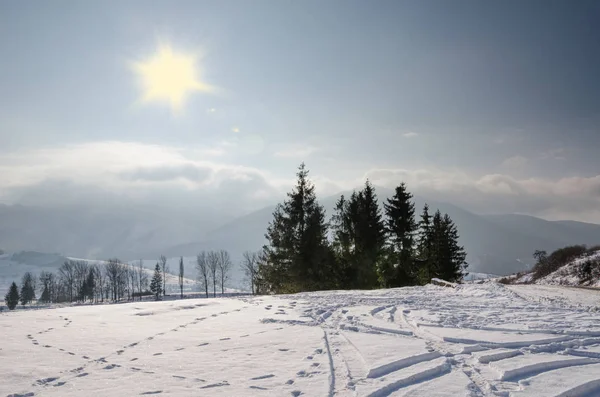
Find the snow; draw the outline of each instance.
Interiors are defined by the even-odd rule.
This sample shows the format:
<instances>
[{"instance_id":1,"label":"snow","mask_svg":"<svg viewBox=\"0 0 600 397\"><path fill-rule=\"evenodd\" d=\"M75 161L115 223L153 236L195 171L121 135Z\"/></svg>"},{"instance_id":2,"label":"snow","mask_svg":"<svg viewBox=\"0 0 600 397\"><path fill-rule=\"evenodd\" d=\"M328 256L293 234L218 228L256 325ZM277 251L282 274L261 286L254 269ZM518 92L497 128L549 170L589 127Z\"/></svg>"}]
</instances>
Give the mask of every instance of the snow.
<instances>
[{"instance_id":1,"label":"snow","mask_svg":"<svg viewBox=\"0 0 600 397\"><path fill-rule=\"evenodd\" d=\"M596 251L578 258L563 266L554 272L536 281L536 284L553 285L564 285L575 286L583 284L578 275L577 271L584 262L588 260L600 260L600 251ZM597 279L586 286L596 287L600 287L600 279Z\"/></svg>"},{"instance_id":2,"label":"snow","mask_svg":"<svg viewBox=\"0 0 600 397\"><path fill-rule=\"evenodd\" d=\"M600 302L600 296L594 291L553 286L523 285L507 286L487 281L482 284L457 285L453 288L432 285L376 291L332 291L279 296L247 296L63 307L37 310L20 310L0 313L0 374L0 396L158 395L163 396L398 396L600 396L600 311L594 310Z\"/></svg>"}]
</instances>

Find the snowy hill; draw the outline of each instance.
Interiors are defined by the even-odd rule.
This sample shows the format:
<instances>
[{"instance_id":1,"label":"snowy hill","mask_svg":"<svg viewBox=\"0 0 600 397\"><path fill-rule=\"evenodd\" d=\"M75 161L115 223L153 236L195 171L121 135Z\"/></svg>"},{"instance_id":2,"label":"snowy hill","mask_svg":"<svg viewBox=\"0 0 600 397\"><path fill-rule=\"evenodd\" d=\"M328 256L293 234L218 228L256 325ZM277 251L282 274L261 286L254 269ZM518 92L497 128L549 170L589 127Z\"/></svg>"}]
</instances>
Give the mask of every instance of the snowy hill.
<instances>
[{"instance_id":1,"label":"snowy hill","mask_svg":"<svg viewBox=\"0 0 600 397\"><path fill-rule=\"evenodd\" d=\"M600 251L595 251L572 261L547 276L535 281L536 284L547 285L558 285L579 286L596 287L600 288ZM582 268L586 263L591 264L590 275L592 277L587 278L583 273L585 273Z\"/></svg>"},{"instance_id":2,"label":"snowy hill","mask_svg":"<svg viewBox=\"0 0 600 397\"><path fill-rule=\"evenodd\" d=\"M0 314L3 341L0 352L1 396L80 396L155 395L182 396L199 395L222 396L403 396L407 397L562 396L599 396L600 390L600 294L595 291L536 285L504 286L491 282L450 288L431 286L371 291L336 291L277 296L187 300L57 308L52 310L21 310Z\"/></svg>"},{"instance_id":3,"label":"snowy hill","mask_svg":"<svg viewBox=\"0 0 600 397\"><path fill-rule=\"evenodd\" d=\"M543 276L536 275L535 270L511 275L503 278L503 282L511 284L526 284L549 285L558 285L576 287L583 287L600 288L600 250L593 249L586 252L571 259L563 263L558 262L555 270Z\"/></svg>"}]
</instances>

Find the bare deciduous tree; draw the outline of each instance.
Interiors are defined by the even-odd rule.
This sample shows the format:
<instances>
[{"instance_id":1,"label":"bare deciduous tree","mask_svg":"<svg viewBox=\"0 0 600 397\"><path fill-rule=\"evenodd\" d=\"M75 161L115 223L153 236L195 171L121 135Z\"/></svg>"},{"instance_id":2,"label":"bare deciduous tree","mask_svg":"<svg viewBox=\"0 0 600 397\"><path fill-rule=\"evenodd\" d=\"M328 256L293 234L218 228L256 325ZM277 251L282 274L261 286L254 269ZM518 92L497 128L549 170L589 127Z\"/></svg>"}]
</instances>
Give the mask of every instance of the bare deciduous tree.
<instances>
[{"instance_id":1,"label":"bare deciduous tree","mask_svg":"<svg viewBox=\"0 0 600 397\"><path fill-rule=\"evenodd\" d=\"M243 259L241 265L247 279L250 284L252 294L256 294L256 281L258 273L258 268L259 256L257 252L247 251L243 253Z\"/></svg>"},{"instance_id":2,"label":"bare deciduous tree","mask_svg":"<svg viewBox=\"0 0 600 397\"><path fill-rule=\"evenodd\" d=\"M184 266L183 257L180 257L179 268L179 278L180 294L180 298L183 299L183 292L184 272Z\"/></svg>"},{"instance_id":3,"label":"bare deciduous tree","mask_svg":"<svg viewBox=\"0 0 600 397\"><path fill-rule=\"evenodd\" d=\"M118 259L114 258L115 259L110 259L106 265L106 272L108 281L112 295L112 300L117 301L121 298L123 290L123 272L123 266Z\"/></svg>"},{"instance_id":4,"label":"bare deciduous tree","mask_svg":"<svg viewBox=\"0 0 600 397\"><path fill-rule=\"evenodd\" d=\"M75 293L79 301L81 298L80 293L82 289L88 275L89 266L87 262L78 260L73 262L74 276L74 283Z\"/></svg>"},{"instance_id":5,"label":"bare deciduous tree","mask_svg":"<svg viewBox=\"0 0 600 397\"><path fill-rule=\"evenodd\" d=\"M213 297L217 297L216 296L217 272L219 264L219 256L218 252L214 251L210 251L207 255L207 260L210 278L213 286Z\"/></svg>"},{"instance_id":6,"label":"bare deciduous tree","mask_svg":"<svg viewBox=\"0 0 600 397\"><path fill-rule=\"evenodd\" d=\"M209 273L208 261L207 254L204 250L197 255L196 270L197 268L197 280L201 288L205 290L206 297L208 297Z\"/></svg>"},{"instance_id":7,"label":"bare deciduous tree","mask_svg":"<svg viewBox=\"0 0 600 397\"><path fill-rule=\"evenodd\" d=\"M141 259L138 261L138 265L136 269L137 282L137 286L139 295L139 299L142 300L142 294L144 291L148 286L148 275L144 268L143 263Z\"/></svg>"},{"instance_id":8,"label":"bare deciduous tree","mask_svg":"<svg viewBox=\"0 0 600 397\"><path fill-rule=\"evenodd\" d=\"M161 255L159 259L159 262L162 273L162 278L163 286L162 291L164 297L166 293L166 274L169 270L167 262L167 258L163 255Z\"/></svg>"},{"instance_id":9,"label":"bare deciduous tree","mask_svg":"<svg viewBox=\"0 0 600 397\"><path fill-rule=\"evenodd\" d=\"M70 260L66 260L59 269L59 275L63 284L64 282L65 291L68 297L69 301L73 302L73 292L75 276L75 272L73 262Z\"/></svg>"},{"instance_id":10,"label":"bare deciduous tree","mask_svg":"<svg viewBox=\"0 0 600 397\"><path fill-rule=\"evenodd\" d=\"M224 294L224 290L226 281L228 281L229 275L230 269L231 271L232 264L229 253L225 250L220 250L218 253L218 257L219 259L218 264L219 282L221 289L222 296Z\"/></svg>"}]
</instances>

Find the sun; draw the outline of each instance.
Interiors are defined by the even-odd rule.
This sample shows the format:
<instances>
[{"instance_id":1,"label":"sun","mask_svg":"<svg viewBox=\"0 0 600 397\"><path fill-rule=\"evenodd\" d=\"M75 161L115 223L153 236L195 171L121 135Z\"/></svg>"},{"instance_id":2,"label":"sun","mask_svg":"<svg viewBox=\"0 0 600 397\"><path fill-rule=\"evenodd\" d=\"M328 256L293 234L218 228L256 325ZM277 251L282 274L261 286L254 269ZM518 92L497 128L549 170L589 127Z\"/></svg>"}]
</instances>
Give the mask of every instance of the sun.
<instances>
[{"instance_id":1,"label":"sun","mask_svg":"<svg viewBox=\"0 0 600 397\"><path fill-rule=\"evenodd\" d=\"M168 45L161 45L153 56L143 61L132 63L132 68L141 80L142 92L141 102L160 102L168 104L174 112L180 111L191 94L195 92L213 92L214 88L207 84L202 82L198 74L197 55L178 52Z\"/></svg>"}]
</instances>

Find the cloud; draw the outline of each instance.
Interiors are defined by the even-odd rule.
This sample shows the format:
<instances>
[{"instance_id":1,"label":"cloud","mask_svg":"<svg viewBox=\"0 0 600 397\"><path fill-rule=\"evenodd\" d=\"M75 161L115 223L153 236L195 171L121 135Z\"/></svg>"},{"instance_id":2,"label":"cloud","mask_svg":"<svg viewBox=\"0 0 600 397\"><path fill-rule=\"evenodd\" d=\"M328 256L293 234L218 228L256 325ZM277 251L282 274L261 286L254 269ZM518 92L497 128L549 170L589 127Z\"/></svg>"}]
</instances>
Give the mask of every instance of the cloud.
<instances>
[{"instance_id":1,"label":"cloud","mask_svg":"<svg viewBox=\"0 0 600 397\"><path fill-rule=\"evenodd\" d=\"M180 179L184 179L191 182L201 183L207 181L213 171L210 167L191 164L184 164L186 165L170 166L166 166L139 168L133 171L129 171L122 174L124 178L133 181L146 181L155 182L174 181Z\"/></svg>"},{"instance_id":2,"label":"cloud","mask_svg":"<svg viewBox=\"0 0 600 397\"><path fill-rule=\"evenodd\" d=\"M540 159L544 160L548 159L553 160L565 160L567 151L565 148L554 148L556 149L552 149L542 152L539 157Z\"/></svg>"},{"instance_id":3,"label":"cloud","mask_svg":"<svg viewBox=\"0 0 600 397\"><path fill-rule=\"evenodd\" d=\"M519 179L505 174L490 174L479 176L474 176L458 170L453 171L433 169L429 170L383 169L373 169L365 174L374 184L390 187L394 187L403 180L412 192L434 200L450 202L476 212L487 213L524 213L554 219L571 219L595 222L600 222L600 175L589 177L572 177L556 179L544 178L529 178Z\"/></svg>"},{"instance_id":4,"label":"cloud","mask_svg":"<svg viewBox=\"0 0 600 397\"><path fill-rule=\"evenodd\" d=\"M313 146L307 145L293 145L291 146L285 147L275 151L274 156L282 158L305 158L320 150L318 148Z\"/></svg>"},{"instance_id":5,"label":"cloud","mask_svg":"<svg viewBox=\"0 0 600 397\"><path fill-rule=\"evenodd\" d=\"M411 138L419 136L419 133L413 131L409 131L402 134L403 137L407 138Z\"/></svg>"},{"instance_id":6,"label":"cloud","mask_svg":"<svg viewBox=\"0 0 600 397\"><path fill-rule=\"evenodd\" d=\"M513 156L506 159L501 163L501 167L505 169L512 170L517 170L521 169L527 165L529 164L529 159L525 157L518 155L514 156Z\"/></svg>"},{"instance_id":7,"label":"cloud","mask_svg":"<svg viewBox=\"0 0 600 397\"><path fill-rule=\"evenodd\" d=\"M23 151L5 155L0 158L0 202L15 203L26 201L31 204L43 205L47 202L60 203L60 196L49 197L35 193L51 190L53 186L68 186L69 191L64 195L74 199L69 203L63 200L64 205L71 204L82 196L75 191L89 191L94 188L94 195L99 197L98 190L131 200L148 202L159 201L168 202L189 200L219 208L230 205L237 211L250 210L267 204L279 197L283 190L277 178L255 168L206 160L203 153L206 149L192 150L188 149L128 142L110 141Z\"/></svg>"}]
</instances>

